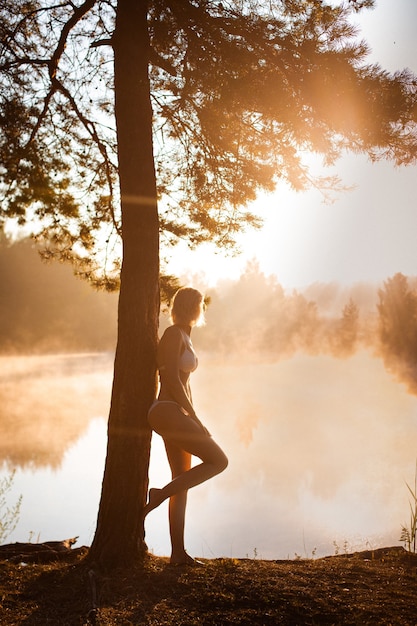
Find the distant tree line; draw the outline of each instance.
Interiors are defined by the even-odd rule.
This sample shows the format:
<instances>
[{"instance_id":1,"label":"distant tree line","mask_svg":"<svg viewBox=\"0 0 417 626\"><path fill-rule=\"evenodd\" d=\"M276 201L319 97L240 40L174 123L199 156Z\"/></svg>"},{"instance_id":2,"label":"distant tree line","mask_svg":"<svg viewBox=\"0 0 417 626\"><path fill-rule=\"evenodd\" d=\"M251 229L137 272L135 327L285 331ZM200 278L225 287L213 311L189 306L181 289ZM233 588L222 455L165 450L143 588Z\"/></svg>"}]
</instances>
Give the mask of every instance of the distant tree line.
<instances>
[{"instance_id":1,"label":"distant tree line","mask_svg":"<svg viewBox=\"0 0 417 626\"><path fill-rule=\"evenodd\" d=\"M306 352L312 354L327 353L340 357L346 357L354 353L360 344L364 341L363 330L365 319L361 321L359 307L349 294L341 310L323 313L315 300L296 290L286 292L275 278L265 276L255 264L251 264L238 281L218 288L212 295L207 314L209 322L206 328L198 333L196 339L205 350L212 350L214 345L216 351L226 355L233 360L235 354L240 360L246 354L249 359L273 360L288 357L298 351Z\"/></svg>"},{"instance_id":2,"label":"distant tree line","mask_svg":"<svg viewBox=\"0 0 417 626\"><path fill-rule=\"evenodd\" d=\"M0 353L31 352L100 351L114 349L116 336L117 295L94 290L86 282L76 278L68 265L57 262L42 262L31 240L25 239L12 244L3 236L0 242Z\"/></svg>"},{"instance_id":3,"label":"distant tree line","mask_svg":"<svg viewBox=\"0 0 417 626\"><path fill-rule=\"evenodd\" d=\"M384 361L386 367L407 384L410 391L417 394L417 281L406 277L402 273L398 273L384 282L383 288L379 290L378 315L378 328L379 352Z\"/></svg>"},{"instance_id":4,"label":"distant tree line","mask_svg":"<svg viewBox=\"0 0 417 626\"><path fill-rule=\"evenodd\" d=\"M358 292L366 303L363 310L354 298L355 288L345 290L345 302L338 311L336 303L340 299L336 289L328 285L318 286L305 290L315 294L316 300L295 290L287 294L275 278L265 276L254 263L239 280L214 293L208 312L209 324L197 339L206 350L214 349L229 359L272 360L289 357L298 351L310 354L329 354L338 358L347 358L360 349L366 349L383 359L385 367L407 386L410 392L417 393L417 278L408 278L399 272L386 280L375 295L375 286L368 285L368 294L364 294L364 288ZM374 300L376 305L369 309L369 302ZM316 304L326 301L326 307Z\"/></svg>"}]
</instances>

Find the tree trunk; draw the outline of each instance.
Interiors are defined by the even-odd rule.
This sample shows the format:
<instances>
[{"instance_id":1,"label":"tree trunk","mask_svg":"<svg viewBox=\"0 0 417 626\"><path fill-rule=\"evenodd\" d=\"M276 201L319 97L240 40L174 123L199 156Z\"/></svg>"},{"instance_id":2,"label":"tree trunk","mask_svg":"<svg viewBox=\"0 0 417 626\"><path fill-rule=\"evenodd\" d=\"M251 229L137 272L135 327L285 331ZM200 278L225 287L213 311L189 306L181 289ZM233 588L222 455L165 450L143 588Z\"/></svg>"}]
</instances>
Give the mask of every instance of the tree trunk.
<instances>
[{"instance_id":1,"label":"tree trunk","mask_svg":"<svg viewBox=\"0 0 417 626\"><path fill-rule=\"evenodd\" d=\"M114 40L115 94L115 109L118 139L118 151L122 212L123 257L118 316L118 338L115 361L113 386L108 429L108 446L96 532L88 557L104 567L128 566L142 556L145 550L142 512L146 497L151 433L147 421L147 411L154 397L156 384L156 364L155 359L159 310L159 230L152 139L152 114L148 73L149 45L147 22L147 2L140 0L118 0Z\"/></svg>"}]
</instances>

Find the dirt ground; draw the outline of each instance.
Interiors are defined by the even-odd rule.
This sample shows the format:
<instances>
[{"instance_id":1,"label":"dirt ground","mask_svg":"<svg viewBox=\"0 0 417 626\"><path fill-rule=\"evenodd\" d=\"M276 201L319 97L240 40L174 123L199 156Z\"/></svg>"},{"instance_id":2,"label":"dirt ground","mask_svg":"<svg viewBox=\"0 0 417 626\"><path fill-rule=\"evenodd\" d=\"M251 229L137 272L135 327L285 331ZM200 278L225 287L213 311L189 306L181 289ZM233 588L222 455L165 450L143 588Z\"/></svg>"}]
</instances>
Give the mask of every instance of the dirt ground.
<instances>
[{"instance_id":1,"label":"dirt ground","mask_svg":"<svg viewBox=\"0 0 417 626\"><path fill-rule=\"evenodd\" d=\"M7 561L0 562L0 624L5 626L26 625L143 625L152 626L173 625L177 626L270 625L356 625L386 625L417 626L417 557L398 546L348 555L340 555L319 559L276 561L266 561L254 559L223 559L205 560L202 567L171 567L167 559L150 556L142 567L102 574L89 568L83 560L82 549L65 561L51 564L14 564Z\"/></svg>"}]
</instances>

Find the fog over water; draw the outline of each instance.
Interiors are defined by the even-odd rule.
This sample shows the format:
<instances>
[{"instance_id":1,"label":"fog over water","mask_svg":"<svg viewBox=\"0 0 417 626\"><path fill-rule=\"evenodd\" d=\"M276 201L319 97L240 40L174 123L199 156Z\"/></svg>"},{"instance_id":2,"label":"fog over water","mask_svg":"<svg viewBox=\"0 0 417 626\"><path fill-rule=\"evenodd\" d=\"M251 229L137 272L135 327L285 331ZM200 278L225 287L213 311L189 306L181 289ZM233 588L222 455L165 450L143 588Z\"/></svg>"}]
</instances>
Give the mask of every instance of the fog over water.
<instances>
[{"instance_id":1,"label":"fog over water","mask_svg":"<svg viewBox=\"0 0 417 626\"><path fill-rule=\"evenodd\" d=\"M193 376L193 392L198 411L229 456L230 466L223 474L190 492L186 542L190 553L210 558L216 556L280 558L334 553L336 543L340 550L397 544L402 524L408 521L408 498L405 481L413 482L416 454L417 400L385 370L381 360L362 350L346 359L299 353L276 362L251 363L249 359L221 358L200 350L200 367ZM2 472L7 474L13 467L17 468L10 504L22 493L23 501L19 525L7 541L48 540L80 535L79 544L90 544L94 534L106 446L106 424L112 373L112 354L29 357L3 357L0 361L0 419ZM157 555L169 554L166 504L150 514L146 526L148 547ZM170 478L160 437L154 436L150 472L150 485L160 486Z\"/></svg>"},{"instance_id":2,"label":"fog over water","mask_svg":"<svg viewBox=\"0 0 417 626\"><path fill-rule=\"evenodd\" d=\"M262 555L266 558L292 556L317 549L318 554L332 552L334 542L348 542L349 547L398 543L399 525L408 513L404 480L413 478L416 452L417 416L417 401L390 378L379 361L363 352L350 359L339 360L329 357L311 357L299 355L279 363L249 366L207 364L207 373L200 371L194 385L198 404L206 414L209 427L229 453L230 463L228 470L211 484L190 494L190 516L196 553L217 553L219 540L226 556Z\"/></svg>"},{"instance_id":3,"label":"fog over water","mask_svg":"<svg viewBox=\"0 0 417 626\"><path fill-rule=\"evenodd\" d=\"M111 371L113 356L109 354L22 356L0 357L0 461L7 461L11 466L34 469L46 467L59 470L64 455L87 430L90 420L97 416L104 416L108 414L112 376Z\"/></svg>"}]
</instances>

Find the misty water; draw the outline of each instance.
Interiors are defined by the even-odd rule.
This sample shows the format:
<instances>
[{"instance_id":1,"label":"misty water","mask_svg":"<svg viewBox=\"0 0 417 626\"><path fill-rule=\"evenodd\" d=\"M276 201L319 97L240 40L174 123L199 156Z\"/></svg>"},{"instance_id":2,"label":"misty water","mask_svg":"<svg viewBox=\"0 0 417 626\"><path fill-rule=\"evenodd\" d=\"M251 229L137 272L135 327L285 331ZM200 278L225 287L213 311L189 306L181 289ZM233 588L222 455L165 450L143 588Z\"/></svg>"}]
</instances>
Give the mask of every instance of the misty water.
<instances>
[{"instance_id":1,"label":"misty water","mask_svg":"<svg viewBox=\"0 0 417 626\"><path fill-rule=\"evenodd\" d=\"M405 483L413 484L416 460L417 400L385 370L382 361L363 351L347 359L300 354L278 362L245 364L244 360L226 362L201 353L199 370L193 375L193 398L210 431L228 454L230 463L226 472L190 492L187 523L187 548L191 554L208 558L221 557L295 558L399 544L401 525L409 521L409 494ZM6 495L9 507L22 495L22 505L18 525L7 541L42 541L79 536L78 545L90 545L94 534L106 448L106 425L112 376L113 354L91 354L0 358L0 450L1 476L16 470L12 490ZM161 556L169 553L166 503L147 517L146 538L150 551ZM149 484L161 487L170 477L160 437L153 436Z\"/></svg>"}]
</instances>

